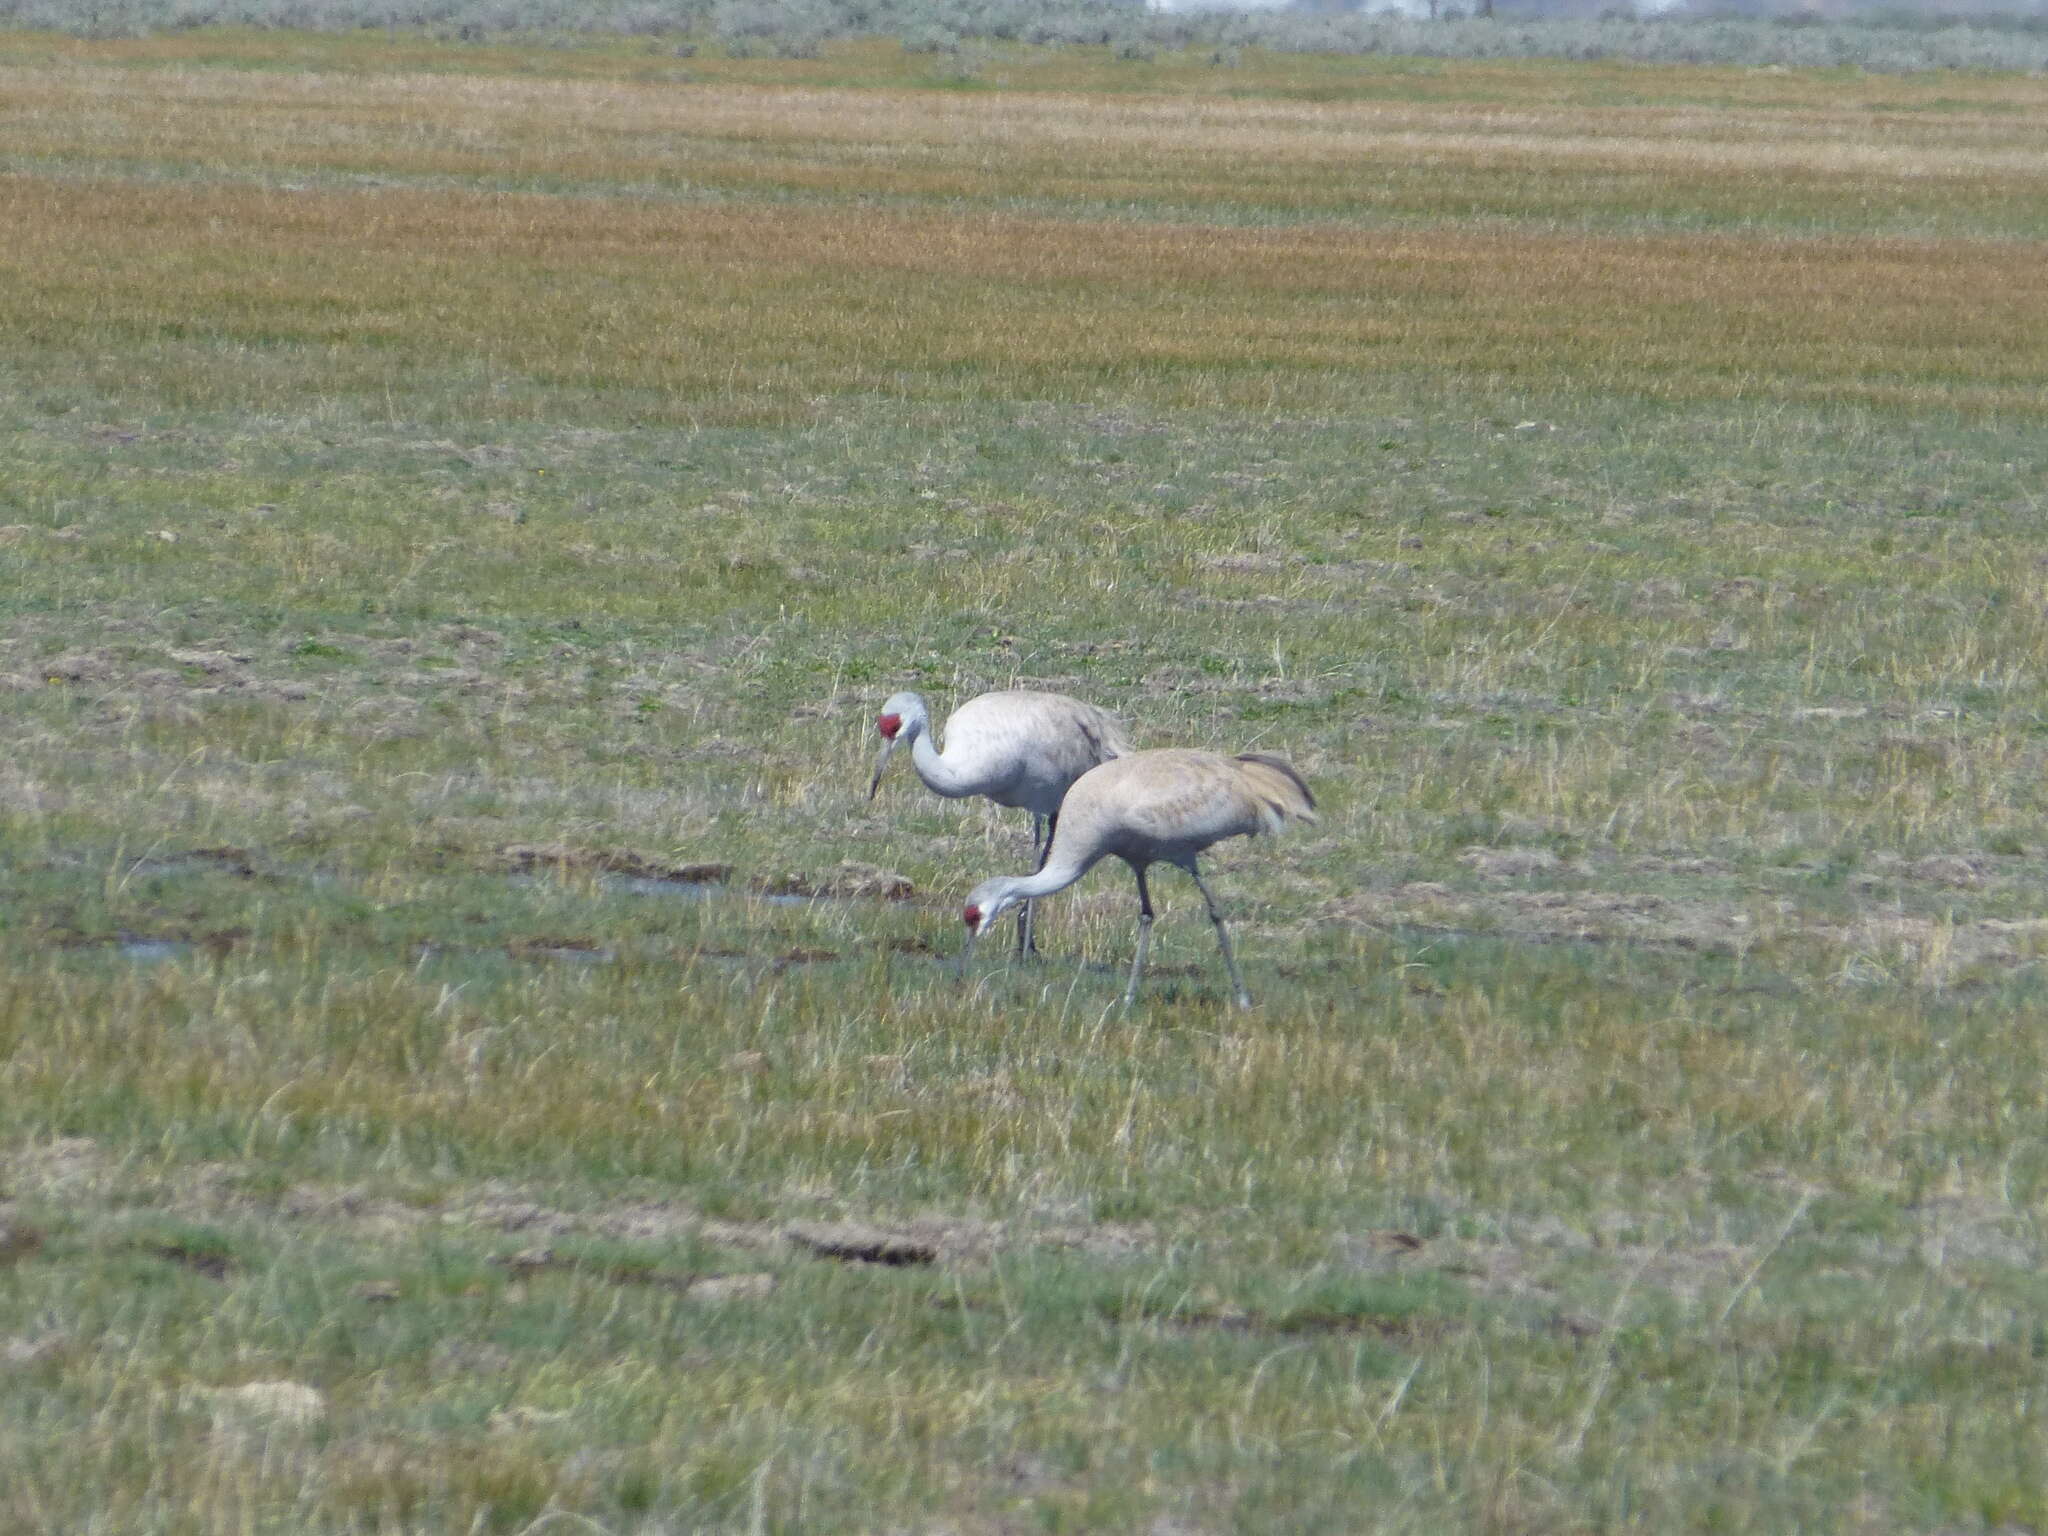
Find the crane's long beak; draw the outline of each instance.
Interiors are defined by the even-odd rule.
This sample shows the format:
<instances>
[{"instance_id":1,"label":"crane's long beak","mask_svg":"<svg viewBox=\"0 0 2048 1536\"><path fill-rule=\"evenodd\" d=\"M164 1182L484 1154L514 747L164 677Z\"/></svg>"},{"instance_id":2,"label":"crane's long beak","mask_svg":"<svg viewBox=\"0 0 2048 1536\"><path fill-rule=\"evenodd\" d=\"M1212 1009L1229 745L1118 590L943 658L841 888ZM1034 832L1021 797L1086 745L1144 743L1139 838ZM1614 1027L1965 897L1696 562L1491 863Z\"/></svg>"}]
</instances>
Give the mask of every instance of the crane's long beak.
<instances>
[{"instance_id":1,"label":"crane's long beak","mask_svg":"<svg viewBox=\"0 0 2048 1536\"><path fill-rule=\"evenodd\" d=\"M976 942L977 934L973 928L968 928L959 963L958 982L964 984L969 978L972 953Z\"/></svg>"},{"instance_id":2,"label":"crane's long beak","mask_svg":"<svg viewBox=\"0 0 2048 1536\"><path fill-rule=\"evenodd\" d=\"M890 757L897 745L897 740L893 738L886 742L876 761L868 795L870 801L875 797Z\"/></svg>"}]
</instances>

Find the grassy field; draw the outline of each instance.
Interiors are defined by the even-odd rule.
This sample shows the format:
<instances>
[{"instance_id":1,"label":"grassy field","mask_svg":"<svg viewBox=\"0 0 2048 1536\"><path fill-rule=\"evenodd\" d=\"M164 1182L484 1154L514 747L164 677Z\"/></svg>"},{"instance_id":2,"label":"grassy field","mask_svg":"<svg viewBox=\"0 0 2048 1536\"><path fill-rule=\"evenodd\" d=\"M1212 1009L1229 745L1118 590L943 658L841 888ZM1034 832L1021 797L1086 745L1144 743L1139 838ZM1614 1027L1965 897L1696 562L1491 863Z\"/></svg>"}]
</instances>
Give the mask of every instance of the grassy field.
<instances>
[{"instance_id":1,"label":"grassy field","mask_svg":"<svg viewBox=\"0 0 2048 1536\"><path fill-rule=\"evenodd\" d=\"M800 61L209 31L125 42L0 33L0 1386L0 1528L9 1532L814 1531L2010 1531L2046 1528L2048 792L2048 80L1246 56L1237 68L1001 49L964 85L943 59L857 44ZM1322 797L1321 824L1214 860L1258 1009L1235 1014L1192 886L1169 871L1146 995L1118 1009L1135 903L1119 868L1044 904L1037 965L991 940L959 983L960 896L1026 860L1024 817L933 799L902 768L866 802L878 702L918 686L935 706L1013 683L1070 690L1125 712L1142 742L1286 752Z\"/></svg>"}]
</instances>

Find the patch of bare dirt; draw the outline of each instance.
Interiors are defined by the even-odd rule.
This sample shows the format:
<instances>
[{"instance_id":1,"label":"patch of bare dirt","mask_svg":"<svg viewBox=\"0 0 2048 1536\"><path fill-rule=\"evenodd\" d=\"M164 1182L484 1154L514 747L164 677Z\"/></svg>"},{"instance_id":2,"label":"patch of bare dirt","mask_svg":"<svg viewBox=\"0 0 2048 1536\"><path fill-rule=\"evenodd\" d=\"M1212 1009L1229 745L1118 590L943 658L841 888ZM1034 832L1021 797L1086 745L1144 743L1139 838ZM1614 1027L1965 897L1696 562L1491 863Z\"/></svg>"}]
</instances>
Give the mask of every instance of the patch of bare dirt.
<instances>
[{"instance_id":1,"label":"patch of bare dirt","mask_svg":"<svg viewBox=\"0 0 2048 1536\"><path fill-rule=\"evenodd\" d=\"M1156 1246L1158 1237L1150 1228L1117 1222L1049 1227L1032 1234L1032 1240L1041 1245L1078 1251L1093 1257L1112 1258L1127 1257L1145 1252Z\"/></svg>"},{"instance_id":2,"label":"patch of bare dirt","mask_svg":"<svg viewBox=\"0 0 2048 1536\"><path fill-rule=\"evenodd\" d=\"M1419 1351L1469 1327L1464 1321L1440 1315L1392 1315L1348 1312L1313 1307L1274 1312L1263 1312L1221 1303L1184 1309L1155 1317L1127 1316L1123 1322L1154 1322L1182 1331L1214 1330L1248 1334L1293 1335L1369 1335L1402 1350Z\"/></svg>"},{"instance_id":3,"label":"patch of bare dirt","mask_svg":"<svg viewBox=\"0 0 2048 1536\"><path fill-rule=\"evenodd\" d=\"M593 871L682 884L714 884L726 882L734 872L732 864L713 861L674 862L629 850L586 849L563 843L509 845L499 850L498 858L514 873L532 873L552 871Z\"/></svg>"},{"instance_id":4,"label":"patch of bare dirt","mask_svg":"<svg viewBox=\"0 0 2048 1536\"><path fill-rule=\"evenodd\" d=\"M1185 588L1173 589L1168 598L1176 607L1230 611L1250 610L1277 613L1323 614L1360 611L1367 603L1390 595L1376 587L1356 596L1317 595L1288 597L1270 593L1247 597L1220 597ZM1443 606L1445 601L1429 588L1403 595L1409 602Z\"/></svg>"},{"instance_id":5,"label":"patch of bare dirt","mask_svg":"<svg viewBox=\"0 0 2048 1536\"><path fill-rule=\"evenodd\" d=\"M715 1303L744 1299L756 1299L771 1293L778 1283L776 1276L768 1272L751 1272L700 1277L684 1293L692 1300L704 1303Z\"/></svg>"},{"instance_id":6,"label":"patch of bare dirt","mask_svg":"<svg viewBox=\"0 0 2048 1536\"><path fill-rule=\"evenodd\" d=\"M109 681L123 669L120 664L105 650L75 650L39 663L37 669L47 682L92 683Z\"/></svg>"},{"instance_id":7,"label":"patch of bare dirt","mask_svg":"<svg viewBox=\"0 0 2048 1536\"><path fill-rule=\"evenodd\" d=\"M794 1228L828 1230L834 1223L792 1223L786 1220L730 1221L711 1218L682 1202L654 1200L608 1205L586 1211L570 1211L536 1202L513 1188L486 1188L473 1202L446 1211L447 1220L482 1225L543 1240L579 1234L653 1243L693 1238L718 1246L762 1253L792 1251ZM976 1262L998 1251L1038 1247L1073 1250L1100 1257L1125 1257L1150 1250L1157 1241L1149 1228L1115 1223L1063 1223L1044 1226L1020 1226L935 1214L841 1224L934 1251L937 1262Z\"/></svg>"},{"instance_id":8,"label":"patch of bare dirt","mask_svg":"<svg viewBox=\"0 0 2048 1536\"><path fill-rule=\"evenodd\" d=\"M46 1199L80 1195L108 1179L118 1162L89 1137L62 1137L46 1142L34 1142L11 1149L0 1163L0 1183L16 1195L30 1195Z\"/></svg>"},{"instance_id":9,"label":"patch of bare dirt","mask_svg":"<svg viewBox=\"0 0 2048 1536\"><path fill-rule=\"evenodd\" d=\"M1847 923L1816 924L1806 931L1849 952L1848 978L1907 980L1919 985L1940 986L1947 984L1959 970L1982 964L2009 966L2037 963L2048 956L2048 918L1953 920L1943 917L1871 914Z\"/></svg>"},{"instance_id":10,"label":"patch of bare dirt","mask_svg":"<svg viewBox=\"0 0 2048 1536\"><path fill-rule=\"evenodd\" d=\"M557 960L590 963L609 961L614 958L614 952L598 940L579 937L530 937L510 941L505 950L512 958L538 961Z\"/></svg>"},{"instance_id":11,"label":"patch of bare dirt","mask_svg":"<svg viewBox=\"0 0 2048 1536\"><path fill-rule=\"evenodd\" d=\"M936 1244L905 1233L854 1223L797 1223L785 1229L790 1242L814 1256L846 1262L868 1263L892 1267L932 1264L940 1255Z\"/></svg>"},{"instance_id":12,"label":"patch of bare dirt","mask_svg":"<svg viewBox=\"0 0 2048 1536\"><path fill-rule=\"evenodd\" d=\"M221 846L199 848L153 855L136 861L132 868L135 873L148 874L173 873L194 867L210 868L243 879L256 879L262 875L251 850L239 847Z\"/></svg>"},{"instance_id":13,"label":"patch of bare dirt","mask_svg":"<svg viewBox=\"0 0 2048 1536\"><path fill-rule=\"evenodd\" d=\"M492 649L504 646L504 636L499 632L471 624L459 622L445 625L438 631L438 637L443 643L460 648L469 649L479 648Z\"/></svg>"},{"instance_id":14,"label":"patch of bare dirt","mask_svg":"<svg viewBox=\"0 0 2048 1536\"><path fill-rule=\"evenodd\" d=\"M1985 878L1985 861L1979 857L1950 854L1925 857L1912 862L1906 868L1907 876L1913 880L1946 888L1966 888L1981 885Z\"/></svg>"},{"instance_id":15,"label":"patch of bare dirt","mask_svg":"<svg viewBox=\"0 0 2048 1536\"><path fill-rule=\"evenodd\" d=\"M696 1209L676 1202L650 1201L614 1205L588 1212L570 1212L536 1203L515 1190L487 1184L470 1203L448 1209L447 1219L493 1227L508 1233L530 1233L544 1237L589 1233L630 1240L661 1241L701 1235L711 1242L723 1241L707 1230L711 1226Z\"/></svg>"},{"instance_id":16,"label":"patch of bare dirt","mask_svg":"<svg viewBox=\"0 0 2048 1536\"><path fill-rule=\"evenodd\" d=\"M434 1219L433 1213L388 1198L373 1196L354 1188L336 1189L302 1183L286 1193L273 1209L287 1219L327 1226L344 1226L365 1237L404 1237L412 1234Z\"/></svg>"},{"instance_id":17,"label":"patch of bare dirt","mask_svg":"<svg viewBox=\"0 0 2048 1536\"><path fill-rule=\"evenodd\" d=\"M1684 877L1722 877L1734 873L1733 866L1722 860L1710 857L1686 856L1639 855L1629 859L1626 867L1635 873Z\"/></svg>"},{"instance_id":18,"label":"patch of bare dirt","mask_svg":"<svg viewBox=\"0 0 2048 1536\"><path fill-rule=\"evenodd\" d=\"M1464 849L1457 856L1459 862L1465 864L1482 878L1492 880L1506 880L1558 873L1566 869L1565 861L1553 851L1540 848L1501 848L1476 846Z\"/></svg>"},{"instance_id":19,"label":"patch of bare dirt","mask_svg":"<svg viewBox=\"0 0 2048 1536\"><path fill-rule=\"evenodd\" d=\"M21 1262L39 1250L44 1244L44 1234L38 1229L9 1215L4 1207L0 1207L0 1269Z\"/></svg>"},{"instance_id":20,"label":"patch of bare dirt","mask_svg":"<svg viewBox=\"0 0 2048 1536\"><path fill-rule=\"evenodd\" d=\"M1590 1232L1538 1227L1512 1241L1438 1239L1427 1249L1433 1267L1461 1277L1483 1294L1513 1299L1547 1301L1556 1296L1555 1269L1561 1261L1577 1266L1593 1260L1612 1279L1633 1289L1660 1293L1692 1306L1711 1295L1724 1294L1753 1269L1767 1248L1723 1244L1687 1245L1638 1245L1597 1242ZM1605 1329L1605 1324L1563 1313L1554 1321L1565 1331L1580 1338Z\"/></svg>"},{"instance_id":21,"label":"patch of bare dirt","mask_svg":"<svg viewBox=\"0 0 2048 1536\"><path fill-rule=\"evenodd\" d=\"M145 1243L137 1244L138 1251L191 1270L211 1280L225 1280L235 1266L226 1255L211 1251L196 1249L178 1242Z\"/></svg>"},{"instance_id":22,"label":"patch of bare dirt","mask_svg":"<svg viewBox=\"0 0 2048 1536\"><path fill-rule=\"evenodd\" d=\"M281 1194L251 1193L241 1186L251 1169L242 1164L212 1163L187 1168L169 1180L147 1185L151 1208L192 1217L274 1218L347 1233L369 1241L410 1239L434 1225L473 1226L521 1236L538 1253L562 1237L593 1236L637 1244L669 1244L690 1240L767 1257L820 1252L833 1245L891 1255L867 1261L979 1265L999 1250L1064 1249L1117 1260L1152 1251L1159 1241L1149 1227L1114 1223L1065 1222L1009 1224L931 1213L884 1219L815 1222L774 1219L735 1221L710 1218L689 1203L663 1198L628 1200L577 1210L542 1203L517 1186L488 1182L475 1187L466 1199L422 1207L346 1185L297 1184ZM111 1194L122 1165L88 1138L68 1138L0 1150L0 1187L23 1199L76 1201L96 1189ZM142 1240L136 1249L219 1279L231 1271L231 1256L178 1243ZM7 1232L22 1230L13 1205L0 1201L0 1246ZM895 1065L876 1060L878 1072Z\"/></svg>"},{"instance_id":23,"label":"patch of bare dirt","mask_svg":"<svg viewBox=\"0 0 2048 1536\"><path fill-rule=\"evenodd\" d=\"M197 648L193 649L174 649L168 653L171 659L183 666L194 668L209 675L231 674L237 672L254 659L251 655L234 653L218 648Z\"/></svg>"},{"instance_id":24,"label":"patch of bare dirt","mask_svg":"<svg viewBox=\"0 0 2048 1536\"><path fill-rule=\"evenodd\" d=\"M1270 574L1301 569L1307 563L1297 556L1247 552L1198 557L1197 564L1206 569L1237 574Z\"/></svg>"}]
</instances>

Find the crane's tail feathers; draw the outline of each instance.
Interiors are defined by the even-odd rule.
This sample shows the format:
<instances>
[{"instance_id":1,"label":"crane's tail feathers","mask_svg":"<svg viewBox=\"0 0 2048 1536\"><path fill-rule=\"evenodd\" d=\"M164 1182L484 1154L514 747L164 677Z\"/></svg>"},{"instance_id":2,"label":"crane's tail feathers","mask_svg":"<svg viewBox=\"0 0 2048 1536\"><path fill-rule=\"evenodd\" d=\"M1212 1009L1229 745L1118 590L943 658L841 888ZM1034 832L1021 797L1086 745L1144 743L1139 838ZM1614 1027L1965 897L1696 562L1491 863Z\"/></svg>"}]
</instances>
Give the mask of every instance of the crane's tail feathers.
<instances>
[{"instance_id":1,"label":"crane's tail feathers","mask_svg":"<svg viewBox=\"0 0 2048 1536\"><path fill-rule=\"evenodd\" d=\"M1081 728L1094 754L1097 764L1116 758L1130 755L1134 749L1125 724L1119 717L1103 710L1093 710L1081 721Z\"/></svg>"},{"instance_id":2,"label":"crane's tail feathers","mask_svg":"<svg viewBox=\"0 0 2048 1536\"><path fill-rule=\"evenodd\" d=\"M1259 804L1267 833L1276 833L1289 821L1314 822L1318 821L1313 793L1298 771L1285 758L1263 753L1240 754L1236 760L1242 764L1245 778Z\"/></svg>"}]
</instances>

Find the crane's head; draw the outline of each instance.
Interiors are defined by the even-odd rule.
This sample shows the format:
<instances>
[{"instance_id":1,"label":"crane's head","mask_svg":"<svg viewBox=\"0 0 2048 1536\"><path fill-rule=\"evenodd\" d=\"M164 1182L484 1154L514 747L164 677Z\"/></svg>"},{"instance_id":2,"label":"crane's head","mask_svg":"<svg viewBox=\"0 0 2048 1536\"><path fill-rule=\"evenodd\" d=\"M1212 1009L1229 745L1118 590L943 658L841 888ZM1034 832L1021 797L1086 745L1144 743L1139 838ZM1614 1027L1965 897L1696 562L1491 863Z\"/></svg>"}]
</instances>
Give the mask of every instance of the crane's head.
<instances>
[{"instance_id":1,"label":"crane's head","mask_svg":"<svg viewBox=\"0 0 2048 1536\"><path fill-rule=\"evenodd\" d=\"M870 800L876 794L890 756L897 746L914 739L925 727L929 719L927 708L921 696L912 692L901 692L889 697L875 723L885 743L874 769L869 792Z\"/></svg>"},{"instance_id":2,"label":"crane's head","mask_svg":"<svg viewBox=\"0 0 2048 1536\"><path fill-rule=\"evenodd\" d=\"M906 730L913 735L928 723L928 709L921 695L906 690L892 695L885 702L876 723L880 734L889 741L895 742Z\"/></svg>"},{"instance_id":3,"label":"crane's head","mask_svg":"<svg viewBox=\"0 0 2048 1536\"><path fill-rule=\"evenodd\" d=\"M976 940L990 928L1001 914L1021 899L1015 888L1020 882L1017 877L994 877L977 886L968 896L962 915L966 928L966 935L960 959L960 979L965 980Z\"/></svg>"},{"instance_id":4,"label":"crane's head","mask_svg":"<svg viewBox=\"0 0 2048 1536\"><path fill-rule=\"evenodd\" d=\"M1014 877L994 877L977 886L968 896L962 915L971 940L984 934L1002 914L1021 899L1014 888L1018 882Z\"/></svg>"}]
</instances>

